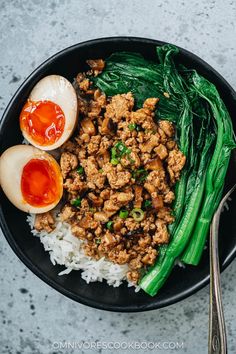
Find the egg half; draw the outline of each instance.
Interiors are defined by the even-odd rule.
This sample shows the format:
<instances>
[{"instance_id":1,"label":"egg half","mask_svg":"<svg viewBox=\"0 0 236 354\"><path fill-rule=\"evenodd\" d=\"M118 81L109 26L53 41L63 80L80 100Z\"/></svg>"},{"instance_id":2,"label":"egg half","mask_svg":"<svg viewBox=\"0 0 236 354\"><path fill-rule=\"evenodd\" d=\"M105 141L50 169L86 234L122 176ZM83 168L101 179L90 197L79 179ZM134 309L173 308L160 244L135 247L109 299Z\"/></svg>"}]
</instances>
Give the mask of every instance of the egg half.
<instances>
[{"instance_id":1,"label":"egg half","mask_svg":"<svg viewBox=\"0 0 236 354\"><path fill-rule=\"evenodd\" d=\"M69 139L76 125L78 116L77 111L77 105L78 105L76 92L71 83L64 77L57 75L49 75L40 80L35 86L31 92L28 99L23 108L20 115L20 127L24 137L34 146L44 150L52 150L60 147L63 143Z\"/></svg>"},{"instance_id":2,"label":"egg half","mask_svg":"<svg viewBox=\"0 0 236 354\"><path fill-rule=\"evenodd\" d=\"M7 197L16 207L25 212L36 213L42 213L50 210L56 206L62 197L63 191L63 181L60 168L55 159L49 154L30 145L16 145L6 150L0 157L0 183L3 190Z\"/></svg>"}]
</instances>

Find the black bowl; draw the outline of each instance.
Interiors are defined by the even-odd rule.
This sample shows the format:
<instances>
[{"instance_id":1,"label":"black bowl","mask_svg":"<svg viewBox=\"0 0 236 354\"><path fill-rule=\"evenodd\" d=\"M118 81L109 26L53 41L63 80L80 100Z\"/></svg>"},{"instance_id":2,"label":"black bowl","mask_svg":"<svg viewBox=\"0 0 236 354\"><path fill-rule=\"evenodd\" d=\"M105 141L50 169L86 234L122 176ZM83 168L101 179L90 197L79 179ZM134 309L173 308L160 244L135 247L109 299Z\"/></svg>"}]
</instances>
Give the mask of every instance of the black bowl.
<instances>
[{"instance_id":1,"label":"black bowl","mask_svg":"<svg viewBox=\"0 0 236 354\"><path fill-rule=\"evenodd\" d=\"M58 272L64 268L57 266L52 266L48 253L44 251L43 247L38 238L32 236L26 220L26 215L14 207L7 199L1 191L1 198L0 221L3 232L12 249L28 268L32 270L38 277L60 292L76 301L99 309L128 312L135 311L142 311L160 308L174 303L189 296L207 284L209 280L209 262L208 251L204 253L201 263L198 267L175 268L165 285L158 294L153 298L147 295L142 291L135 293L133 289L123 285L118 288L109 287L105 282L101 283L97 282L88 285L80 278L80 273L75 271L65 276L58 276ZM50 74L60 74L72 81L78 72L84 70L85 60L89 58L105 58L115 51L131 51L138 52L148 59L156 60L155 47L165 44L163 42L141 38L115 37L89 41L69 47L50 58L41 65L28 77L15 94L4 113L0 128L0 153L10 146L22 143L22 137L19 127L18 118L23 105L34 85L43 77ZM201 59L181 48L177 60L189 68L193 68L216 85L232 117L235 113L236 103L236 94L230 86L217 72ZM236 198L230 202L230 210L222 215L221 229L225 238L220 240L220 254L221 264L223 269L232 261L236 253L236 223L231 222L236 218ZM226 189L235 181L236 162L233 154L227 176Z\"/></svg>"}]
</instances>

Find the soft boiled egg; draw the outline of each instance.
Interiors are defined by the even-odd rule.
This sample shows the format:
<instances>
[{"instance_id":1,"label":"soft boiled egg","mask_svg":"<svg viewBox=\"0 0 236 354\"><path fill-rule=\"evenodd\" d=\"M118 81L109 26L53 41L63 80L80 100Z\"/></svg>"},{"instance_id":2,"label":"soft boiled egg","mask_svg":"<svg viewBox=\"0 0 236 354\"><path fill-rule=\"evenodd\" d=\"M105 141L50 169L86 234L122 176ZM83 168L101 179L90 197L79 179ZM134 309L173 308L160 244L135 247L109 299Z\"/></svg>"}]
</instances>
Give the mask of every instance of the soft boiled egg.
<instances>
[{"instance_id":1,"label":"soft boiled egg","mask_svg":"<svg viewBox=\"0 0 236 354\"><path fill-rule=\"evenodd\" d=\"M17 145L7 149L0 157L0 183L4 192L8 198L16 207L25 212L36 213L42 213L50 210L56 206L62 197L63 191L63 181L60 168L55 159L49 154L30 145Z\"/></svg>"},{"instance_id":2,"label":"soft boiled egg","mask_svg":"<svg viewBox=\"0 0 236 354\"><path fill-rule=\"evenodd\" d=\"M20 127L25 138L34 146L44 150L52 150L61 146L72 134L77 122L77 96L75 90L70 82L64 77L57 75L49 75L40 80L35 86L31 92L28 99L23 108L20 115Z\"/></svg>"}]
</instances>

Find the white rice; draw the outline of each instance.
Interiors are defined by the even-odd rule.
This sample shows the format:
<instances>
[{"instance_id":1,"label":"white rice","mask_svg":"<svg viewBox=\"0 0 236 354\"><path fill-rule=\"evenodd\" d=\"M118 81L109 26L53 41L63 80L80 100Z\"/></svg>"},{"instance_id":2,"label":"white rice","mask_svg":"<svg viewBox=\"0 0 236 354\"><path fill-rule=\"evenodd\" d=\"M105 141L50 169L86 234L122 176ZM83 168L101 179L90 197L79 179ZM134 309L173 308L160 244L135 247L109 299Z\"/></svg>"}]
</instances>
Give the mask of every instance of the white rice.
<instances>
[{"instance_id":1,"label":"white rice","mask_svg":"<svg viewBox=\"0 0 236 354\"><path fill-rule=\"evenodd\" d=\"M114 264L103 257L97 261L92 258L85 255L83 249L84 241L79 239L72 235L70 225L64 222L61 222L58 216L56 218L56 228L50 233L43 231L40 232L34 229L34 223L35 215L31 214L27 216L27 221L29 224L33 235L39 237L41 242L44 246L44 249L49 252L50 259L53 265L59 264L65 266L65 269L59 273L60 276L69 274L73 270L82 270L81 276L87 283L106 280L108 284L117 287L125 280L127 280L126 275L129 268L127 264L121 265ZM138 291L140 287L136 286L134 291ZM132 283L128 283L128 286L134 286Z\"/></svg>"}]
</instances>

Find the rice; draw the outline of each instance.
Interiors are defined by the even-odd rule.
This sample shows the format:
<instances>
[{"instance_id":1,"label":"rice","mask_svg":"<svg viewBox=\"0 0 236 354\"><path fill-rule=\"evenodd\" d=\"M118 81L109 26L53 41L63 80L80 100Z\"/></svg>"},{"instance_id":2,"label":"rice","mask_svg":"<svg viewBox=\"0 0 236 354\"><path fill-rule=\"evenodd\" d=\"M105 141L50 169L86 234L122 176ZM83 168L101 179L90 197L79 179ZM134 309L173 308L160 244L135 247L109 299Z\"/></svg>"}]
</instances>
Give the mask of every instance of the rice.
<instances>
[{"instance_id":1,"label":"rice","mask_svg":"<svg viewBox=\"0 0 236 354\"><path fill-rule=\"evenodd\" d=\"M61 222L58 216L56 216L56 220L55 229L50 233L43 231L39 232L34 227L35 214L31 214L27 216L27 221L30 226L32 234L40 238L40 240L44 247L45 251L49 252L50 259L53 265L59 264L65 266L65 269L58 274L61 276L69 274L73 270L82 270L81 277L88 283L98 281L102 282L104 280L110 285L117 288L125 279L127 282L126 274L129 269L127 264L123 265L118 265L111 262L104 258L97 260L85 255L83 248L84 241L72 235L70 225L64 222ZM140 287L136 286L134 291L138 291ZM128 286L134 286L132 283L128 283Z\"/></svg>"}]
</instances>

